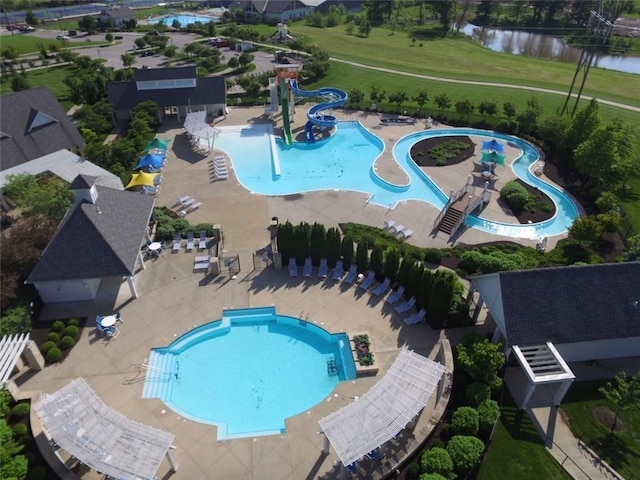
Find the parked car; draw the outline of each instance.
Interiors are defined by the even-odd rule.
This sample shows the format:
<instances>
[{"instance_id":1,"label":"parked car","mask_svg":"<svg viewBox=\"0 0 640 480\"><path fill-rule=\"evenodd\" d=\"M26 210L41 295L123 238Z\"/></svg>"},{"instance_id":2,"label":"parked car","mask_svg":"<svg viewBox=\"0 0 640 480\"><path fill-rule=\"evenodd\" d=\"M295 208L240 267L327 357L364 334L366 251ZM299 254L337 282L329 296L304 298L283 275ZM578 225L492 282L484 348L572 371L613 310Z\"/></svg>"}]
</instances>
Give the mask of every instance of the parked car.
<instances>
[{"instance_id":1,"label":"parked car","mask_svg":"<svg viewBox=\"0 0 640 480\"><path fill-rule=\"evenodd\" d=\"M65 41L69 40L69 37L67 35L63 34L58 34L56 37L56 39Z\"/></svg>"},{"instance_id":2,"label":"parked car","mask_svg":"<svg viewBox=\"0 0 640 480\"><path fill-rule=\"evenodd\" d=\"M75 36L77 36L77 31L75 30L69 30L68 32L68 36L70 37Z\"/></svg>"},{"instance_id":3,"label":"parked car","mask_svg":"<svg viewBox=\"0 0 640 480\"><path fill-rule=\"evenodd\" d=\"M19 31L25 33L35 31L35 28L29 25L23 25L19 27Z\"/></svg>"}]
</instances>

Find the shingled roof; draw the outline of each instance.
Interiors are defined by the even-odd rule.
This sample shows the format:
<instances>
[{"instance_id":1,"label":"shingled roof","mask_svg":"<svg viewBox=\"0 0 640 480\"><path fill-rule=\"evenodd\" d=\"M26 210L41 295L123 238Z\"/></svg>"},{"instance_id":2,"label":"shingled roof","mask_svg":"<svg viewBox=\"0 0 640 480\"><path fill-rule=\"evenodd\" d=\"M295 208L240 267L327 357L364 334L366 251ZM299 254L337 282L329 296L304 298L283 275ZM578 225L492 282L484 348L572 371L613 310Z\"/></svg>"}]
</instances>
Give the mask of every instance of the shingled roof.
<instances>
[{"instance_id":1,"label":"shingled roof","mask_svg":"<svg viewBox=\"0 0 640 480\"><path fill-rule=\"evenodd\" d=\"M27 279L27 283L109 277L114 276L128 276L134 273L142 241L155 201L155 197L95 185L98 195L95 203L84 201L75 203L60 224L54 237L43 252L40 260ZM94 179L87 176L75 179L73 184L80 188L84 185L91 185Z\"/></svg>"},{"instance_id":2,"label":"shingled roof","mask_svg":"<svg viewBox=\"0 0 640 480\"><path fill-rule=\"evenodd\" d=\"M0 169L4 170L52 153L63 149L72 150L84 146L84 142L79 132L51 91L47 86L17 92L2 96L0 103L0 116L2 120L0 140Z\"/></svg>"},{"instance_id":3,"label":"shingled roof","mask_svg":"<svg viewBox=\"0 0 640 480\"><path fill-rule=\"evenodd\" d=\"M501 272L497 274L499 279L508 345L531 346L549 342L560 344L633 337L640 337L640 262L619 263Z\"/></svg>"}]
</instances>

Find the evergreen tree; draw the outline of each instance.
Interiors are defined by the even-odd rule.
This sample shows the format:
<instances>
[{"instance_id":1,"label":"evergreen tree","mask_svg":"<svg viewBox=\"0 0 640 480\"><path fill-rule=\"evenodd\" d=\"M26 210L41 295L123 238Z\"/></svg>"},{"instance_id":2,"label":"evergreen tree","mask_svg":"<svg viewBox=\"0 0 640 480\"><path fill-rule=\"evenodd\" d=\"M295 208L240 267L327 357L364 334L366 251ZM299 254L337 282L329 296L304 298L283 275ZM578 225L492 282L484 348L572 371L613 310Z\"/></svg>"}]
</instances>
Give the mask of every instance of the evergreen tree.
<instances>
[{"instance_id":1,"label":"evergreen tree","mask_svg":"<svg viewBox=\"0 0 640 480\"><path fill-rule=\"evenodd\" d=\"M309 254L312 260L312 264L317 267L320 263L320 259L325 256L326 248L326 231L324 226L316 222L311 226L310 238Z\"/></svg>"},{"instance_id":2,"label":"evergreen tree","mask_svg":"<svg viewBox=\"0 0 640 480\"><path fill-rule=\"evenodd\" d=\"M340 258L341 252L341 236L337 228L332 227L327 230L326 235L326 249L325 247L326 256L329 268L334 268L338 259Z\"/></svg>"},{"instance_id":3,"label":"evergreen tree","mask_svg":"<svg viewBox=\"0 0 640 480\"><path fill-rule=\"evenodd\" d=\"M349 235L345 235L342 239L340 250L340 253L343 260L344 269L347 270L353 262L354 254L354 243L352 237Z\"/></svg>"},{"instance_id":4,"label":"evergreen tree","mask_svg":"<svg viewBox=\"0 0 640 480\"><path fill-rule=\"evenodd\" d=\"M394 247L390 247L386 252L383 270L384 277L389 277L393 281L396 279L400 262L400 255L398 250Z\"/></svg>"},{"instance_id":5,"label":"evergreen tree","mask_svg":"<svg viewBox=\"0 0 640 480\"><path fill-rule=\"evenodd\" d=\"M411 296L418 298L420 291L420 285L421 279L424 269L424 265L420 262L413 262L410 269L408 279L406 285L406 296L410 298Z\"/></svg>"},{"instance_id":6,"label":"evergreen tree","mask_svg":"<svg viewBox=\"0 0 640 480\"><path fill-rule=\"evenodd\" d=\"M369 263L369 258L367 241L361 240L358 244L356 250L356 263L358 268L358 272L363 272L367 270Z\"/></svg>"},{"instance_id":7,"label":"evergreen tree","mask_svg":"<svg viewBox=\"0 0 640 480\"><path fill-rule=\"evenodd\" d=\"M369 270L372 270L375 274L377 279L379 280L381 276L382 271L383 259L383 248L379 244L375 244L371 252L369 263Z\"/></svg>"},{"instance_id":8,"label":"evergreen tree","mask_svg":"<svg viewBox=\"0 0 640 480\"><path fill-rule=\"evenodd\" d=\"M402 285L406 286L407 285L411 268L415 262L413 258L409 256L403 256L398 270L397 278L397 282Z\"/></svg>"}]
</instances>

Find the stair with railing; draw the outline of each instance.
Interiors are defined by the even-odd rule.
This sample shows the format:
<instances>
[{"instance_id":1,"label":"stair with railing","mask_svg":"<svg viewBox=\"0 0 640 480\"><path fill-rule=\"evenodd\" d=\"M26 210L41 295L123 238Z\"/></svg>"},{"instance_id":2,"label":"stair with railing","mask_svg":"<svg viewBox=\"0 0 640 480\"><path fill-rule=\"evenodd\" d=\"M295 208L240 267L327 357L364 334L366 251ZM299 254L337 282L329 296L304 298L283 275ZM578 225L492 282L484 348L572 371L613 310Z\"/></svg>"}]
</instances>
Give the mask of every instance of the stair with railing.
<instances>
[{"instance_id":1,"label":"stair with railing","mask_svg":"<svg viewBox=\"0 0 640 480\"><path fill-rule=\"evenodd\" d=\"M167 400L171 398L172 391L175 378L178 374L177 370L178 365L176 360L177 356L169 352L152 351L148 363L135 366L146 371L145 381L142 394L142 398L159 398L163 400Z\"/></svg>"},{"instance_id":2,"label":"stair with railing","mask_svg":"<svg viewBox=\"0 0 640 480\"><path fill-rule=\"evenodd\" d=\"M465 222L466 216L475 210L478 206L482 206L490 201L491 194L487 189L488 184L486 183L480 195L476 195L476 188L471 182L472 178L470 175L465 185L455 193L452 190L449 199L434 222L434 229L453 236L457 231Z\"/></svg>"}]
</instances>

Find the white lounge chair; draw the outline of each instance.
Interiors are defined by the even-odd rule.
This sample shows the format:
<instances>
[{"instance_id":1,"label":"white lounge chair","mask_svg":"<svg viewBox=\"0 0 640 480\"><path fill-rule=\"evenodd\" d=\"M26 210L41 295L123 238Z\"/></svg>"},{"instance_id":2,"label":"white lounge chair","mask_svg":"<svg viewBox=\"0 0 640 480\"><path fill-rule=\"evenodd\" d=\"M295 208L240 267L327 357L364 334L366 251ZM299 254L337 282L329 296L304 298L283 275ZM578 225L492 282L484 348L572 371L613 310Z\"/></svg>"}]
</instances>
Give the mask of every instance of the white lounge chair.
<instances>
[{"instance_id":1,"label":"white lounge chair","mask_svg":"<svg viewBox=\"0 0 640 480\"><path fill-rule=\"evenodd\" d=\"M391 229L394 233L399 234L405 230L403 229L407 228L403 225L397 225Z\"/></svg>"},{"instance_id":2,"label":"white lounge chair","mask_svg":"<svg viewBox=\"0 0 640 480\"><path fill-rule=\"evenodd\" d=\"M197 271L204 270L208 270L210 266L210 262L208 261L204 262L194 263L194 270Z\"/></svg>"},{"instance_id":3,"label":"white lounge chair","mask_svg":"<svg viewBox=\"0 0 640 480\"><path fill-rule=\"evenodd\" d=\"M402 286L399 286L397 290L393 292L387 297L386 302L387 303L393 305L403 297L405 292L405 287L401 285Z\"/></svg>"},{"instance_id":4,"label":"white lounge chair","mask_svg":"<svg viewBox=\"0 0 640 480\"><path fill-rule=\"evenodd\" d=\"M194 262L197 263L209 262L210 258L210 256L208 255L201 255L195 257Z\"/></svg>"},{"instance_id":5,"label":"white lounge chair","mask_svg":"<svg viewBox=\"0 0 640 480\"><path fill-rule=\"evenodd\" d=\"M414 325L421 322L425 320L426 316L426 309L422 308L420 311L409 316L404 318L404 320L405 324L409 326Z\"/></svg>"},{"instance_id":6,"label":"white lounge chair","mask_svg":"<svg viewBox=\"0 0 640 480\"><path fill-rule=\"evenodd\" d=\"M337 280L336 281L341 279L344 273L343 265L343 261L342 260L338 260L334 269L333 272L332 276L333 280Z\"/></svg>"},{"instance_id":7,"label":"white lounge chair","mask_svg":"<svg viewBox=\"0 0 640 480\"><path fill-rule=\"evenodd\" d=\"M345 283L349 284L353 284L354 283L357 276L357 265L353 264L352 264L345 280Z\"/></svg>"},{"instance_id":8,"label":"white lounge chair","mask_svg":"<svg viewBox=\"0 0 640 480\"><path fill-rule=\"evenodd\" d=\"M175 235L174 242L172 246L172 252L176 252L179 251L182 246L182 240L181 233L176 233Z\"/></svg>"},{"instance_id":9,"label":"white lounge chair","mask_svg":"<svg viewBox=\"0 0 640 480\"><path fill-rule=\"evenodd\" d=\"M413 230L408 229L398 233L399 234L401 239L405 240L411 236L414 233Z\"/></svg>"},{"instance_id":10,"label":"white lounge chair","mask_svg":"<svg viewBox=\"0 0 640 480\"><path fill-rule=\"evenodd\" d=\"M303 267L303 276L306 277L310 277L312 274L312 264L311 257L307 257L305 260L305 263Z\"/></svg>"},{"instance_id":11,"label":"white lounge chair","mask_svg":"<svg viewBox=\"0 0 640 480\"><path fill-rule=\"evenodd\" d=\"M391 279L388 277L386 277L383 282L373 289L372 294L376 296L379 296L385 293L390 287Z\"/></svg>"},{"instance_id":12,"label":"white lounge chair","mask_svg":"<svg viewBox=\"0 0 640 480\"><path fill-rule=\"evenodd\" d=\"M384 228L388 230L393 228L396 223L394 220L385 220L384 223Z\"/></svg>"},{"instance_id":13,"label":"white lounge chair","mask_svg":"<svg viewBox=\"0 0 640 480\"><path fill-rule=\"evenodd\" d=\"M290 257L289 259L289 263L288 267L289 271L289 276L292 277L297 277L298 273L297 269L298 269L295 258L294 257Z\"/></svg>"},{"instance_id":14,"label":"white lounge chair","mask_svg":"<svg viewBox=\"0 0 640 480\"><path fill-rule=\"evenodd\" d=\"M395 307L396 312L399 313L404 313L412 309L414 306L416 302L416 298L412 296L409 300Z\"/></svg>"},{"instance_id":15,"label":"white lounge chair","mask_svg":"<svg viewBox=\"0 0 640 480\"><path fill-rule=\"evenodd\" d=\"M196 203L196 200L193 198L189 196L184 196L179 199L180 203L185 207L189 207L195 203Z\"/></svg>"},{"instance_id":16,"label":"white lounge chair","mask_svg":"<svg viewBox=\"0 0 640 480\"><path fill-rule=\"evenodd\" d=\"M199 250L202 250L207 248L206 237L206 233L205 231L201 231L200 233L198 247Z\"/></svg>"},{"instance_id":17,"label":"white lounge chair","mask_svg":"<svg viewBox=\"0 0 640 480\"><path fill-rule=\"evenodd\" d=\"M366 290L368 290L375 280L375 274L373 271L369 271L369 272L366 278L360 283L359 283L357 288L362 288Z\"/></svg>"},{"instance_id":18,"label":"white lounge chair","mask_svg":"<svg viewBox=\"0 0 640 480\"><path fill-rule=\"evenodd\" d=\"M201 207L203 203L198 201L189 206L191 212Z\"/></svg>"},{"instance_id":19,"label":"white lounge chair","mask_svg":"<svg viewBox=\"0 0 640 480\"><path fill-rule=\"evenodd\" d=\"M318 271L318 277L322 278L326 278L328 274L328 262L327 258L321 258L321 259Z\"/></svg>"},{"instance_id":20,"label":"white lounge chair","mask_svg":"<svg viewBox=\"0 0 640 480\"><path fill-rule=\"evenodd\" d=\"M186 249L187 251L191 251L194 247L195 241L193 233L188 233L187 240Z\"/></svg>"}]
</instances>

